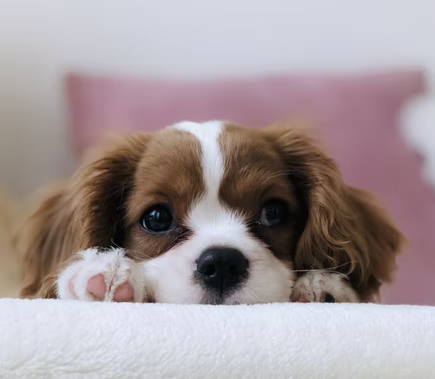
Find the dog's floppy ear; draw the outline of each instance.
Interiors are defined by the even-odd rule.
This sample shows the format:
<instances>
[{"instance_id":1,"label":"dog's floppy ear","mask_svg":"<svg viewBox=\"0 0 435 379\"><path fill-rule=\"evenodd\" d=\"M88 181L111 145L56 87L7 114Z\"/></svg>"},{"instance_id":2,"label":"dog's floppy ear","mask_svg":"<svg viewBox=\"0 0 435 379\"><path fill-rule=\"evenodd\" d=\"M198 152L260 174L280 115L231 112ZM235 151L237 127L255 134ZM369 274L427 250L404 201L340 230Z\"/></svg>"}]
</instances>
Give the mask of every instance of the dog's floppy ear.
<instances>
[{"instance_id":1,"label":"dog's floppy ear","mask_svg":"<svg viewBox=\"0 0 435 379\"><path fill-rule=\"evenodd\" d=\"M33 215L27 220L16 239L24 255L24 285L21 296L34 296L40 288L42 282L47 275L55 272L58 265L80 250L92 247L106 247L122 243L122 226L125 210L125 201L133 185L136 168L149 139L147 135L137 134L114 141L103 149L94 154L92 160L85 164L67 181L45 198Z\"/></svg>"},{"instance_id":2,"label":"dog's floppy ear","mask_svg":"<svg viewBox=\"0 0 435 379\"><path fill-rule=\"evenodd\" d=\"M390 280L395 267L395 256L399 251L402 240L402 236L385 214L376 204L367 192L348 186L343 182L335 162L323 152L302 128L287 126L275 126L265 130L266 135L272 140L285 163L288 170L289 178L298 190L305 209L305 225L301 233L294 258L296 269L327 268L347 273L353 286L359 293L363 300L369 300L376 295L382 282Z\"/></svg>"}]
</instances>

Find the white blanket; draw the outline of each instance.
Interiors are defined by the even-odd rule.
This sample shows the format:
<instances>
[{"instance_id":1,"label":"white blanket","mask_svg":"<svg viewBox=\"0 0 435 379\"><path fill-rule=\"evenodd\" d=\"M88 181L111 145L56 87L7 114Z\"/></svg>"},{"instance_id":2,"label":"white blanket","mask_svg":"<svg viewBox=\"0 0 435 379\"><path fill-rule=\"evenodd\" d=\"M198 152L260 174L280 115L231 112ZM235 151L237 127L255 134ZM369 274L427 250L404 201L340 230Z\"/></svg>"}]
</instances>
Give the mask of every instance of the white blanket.
<instances>
[{"instance_id":1,"label":"white blanket","mask_svg":"<svg viewBox=\"0 0 435 379\"><path fill-rule=\"evenodd\" d=\"M0 378L60 378L67 377L114 378L254 378L411 378L424 378L435 377L435 307L393 306L361 304L279 304L248 306L225 306L106 303L89 303L74 301L36 300L14 300L2 299L0 303Z\"/></svg>"}]
</instances>

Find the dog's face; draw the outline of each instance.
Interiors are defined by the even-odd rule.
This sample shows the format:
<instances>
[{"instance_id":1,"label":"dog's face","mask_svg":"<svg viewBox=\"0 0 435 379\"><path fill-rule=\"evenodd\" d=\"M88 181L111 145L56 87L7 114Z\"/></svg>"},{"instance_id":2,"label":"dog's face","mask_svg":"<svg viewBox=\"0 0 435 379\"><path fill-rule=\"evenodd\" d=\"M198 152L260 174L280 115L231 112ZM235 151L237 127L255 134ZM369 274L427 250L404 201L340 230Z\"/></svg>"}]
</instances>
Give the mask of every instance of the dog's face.
<instances>
[{"instance_id":1,"label":"dog's face","mask_svg":"<svg viewBox=\"0 0 435 379\"><path fill-rule=\"evenodd\" d=\"M122 139L112 148L101 153L97 159L83 166L64 188L46 201L36 215L36 223L50 223L52 230L44 236L35 236L46 266L39 266L28 279L27 294L36 290L44 276L55 270L58 264L79 250L95 246L108 247L115 245L125 247L129 257L137 261L145 261L147 288L155 302L232 304L289 301L297 270L329 268L347 273L352 285L364 300L377 293L380 283L389 279L394 265L394 256L399 247L400 235L366 193L344 184L335 164L301 131L292 127L251 129L215 121L205 123L183 122L151 135L137 135Z\"/></svg>"},{"instance_id":2,"label":"dog's face","mask_svg":"<svg viewBox=\"0 0 435 379\"><path fill-rule=\"evenodd\" d=\"M295 187L288 177L286 167L275 146L260 133L216 122L201 124L183 122L156 135L149 141L135 173L135 186L127 202L127 225L124 243L130 256L137 260L147 259L146 269L155 300L159 302L212 303L252 303L276 301L288 301L294 279L292 260L302 220L303 207L297 196Z\"/></svg>"}]
</instances>

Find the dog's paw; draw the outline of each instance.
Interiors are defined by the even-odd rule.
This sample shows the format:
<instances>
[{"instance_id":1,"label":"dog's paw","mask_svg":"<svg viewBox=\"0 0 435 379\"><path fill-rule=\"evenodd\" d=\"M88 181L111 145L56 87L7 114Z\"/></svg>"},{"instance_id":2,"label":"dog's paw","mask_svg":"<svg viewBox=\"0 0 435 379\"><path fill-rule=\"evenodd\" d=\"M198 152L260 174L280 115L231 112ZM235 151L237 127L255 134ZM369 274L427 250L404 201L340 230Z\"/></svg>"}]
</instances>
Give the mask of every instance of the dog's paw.
<instances>
[{"instance_id":1,"label":"dog's paw","mask_svg":"<svg viewBox=\"0 0 435 379\"><path fill-rule=\"evenodd\" d=\"M141 266L132 260L126 257L124 249L114 249L102 251L93 248L82 251L79 255L79 259L65 268L60 274L57 281L57 294L60 299L73 299L93 301L142 302L146 296L145 291L145 285Z\"/></svg>"},{"instance_id":2,"label":"dog's paw","mask_svg":"<svg viewBox=\"0 0 435 379\"><path fill-rule=\"evenodd\" d=\"M343 274L335 273L324 270L317 270L308 272L299 278L297 280L292 290L291 300L295 302L350 302L352 303L359 302L359 297L346 278Z\"/></svg>"}]
</instances>

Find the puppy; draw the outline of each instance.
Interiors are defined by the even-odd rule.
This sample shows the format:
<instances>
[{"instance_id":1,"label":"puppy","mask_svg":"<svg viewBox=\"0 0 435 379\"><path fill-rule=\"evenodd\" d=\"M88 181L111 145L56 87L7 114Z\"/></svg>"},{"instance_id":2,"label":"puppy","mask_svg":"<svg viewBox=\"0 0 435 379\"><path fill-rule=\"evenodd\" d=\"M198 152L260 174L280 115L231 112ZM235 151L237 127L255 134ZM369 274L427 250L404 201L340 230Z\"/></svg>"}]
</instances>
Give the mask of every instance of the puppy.
<instances>
[{"instance_id":1,"label":"puppy","mask_svg":"<svg viewBox=\"0 0 435 379\"><path fill-rule=\"evenodd\" d=\"M121 138L76 172L71 179L49 196L31 217L23 231L27 242L24 265L25 281L21 296L89 300L220 304L244 304L296 301L346 302L371 301L377 296L381 284L390 280L402 238L399 232L366 192L346 185L342 179L336 165L303 131L291 126L278 126L257 130L218 121L201 123L182 122L153 134L139 134Z\"/></svg>"}]
</instances>

